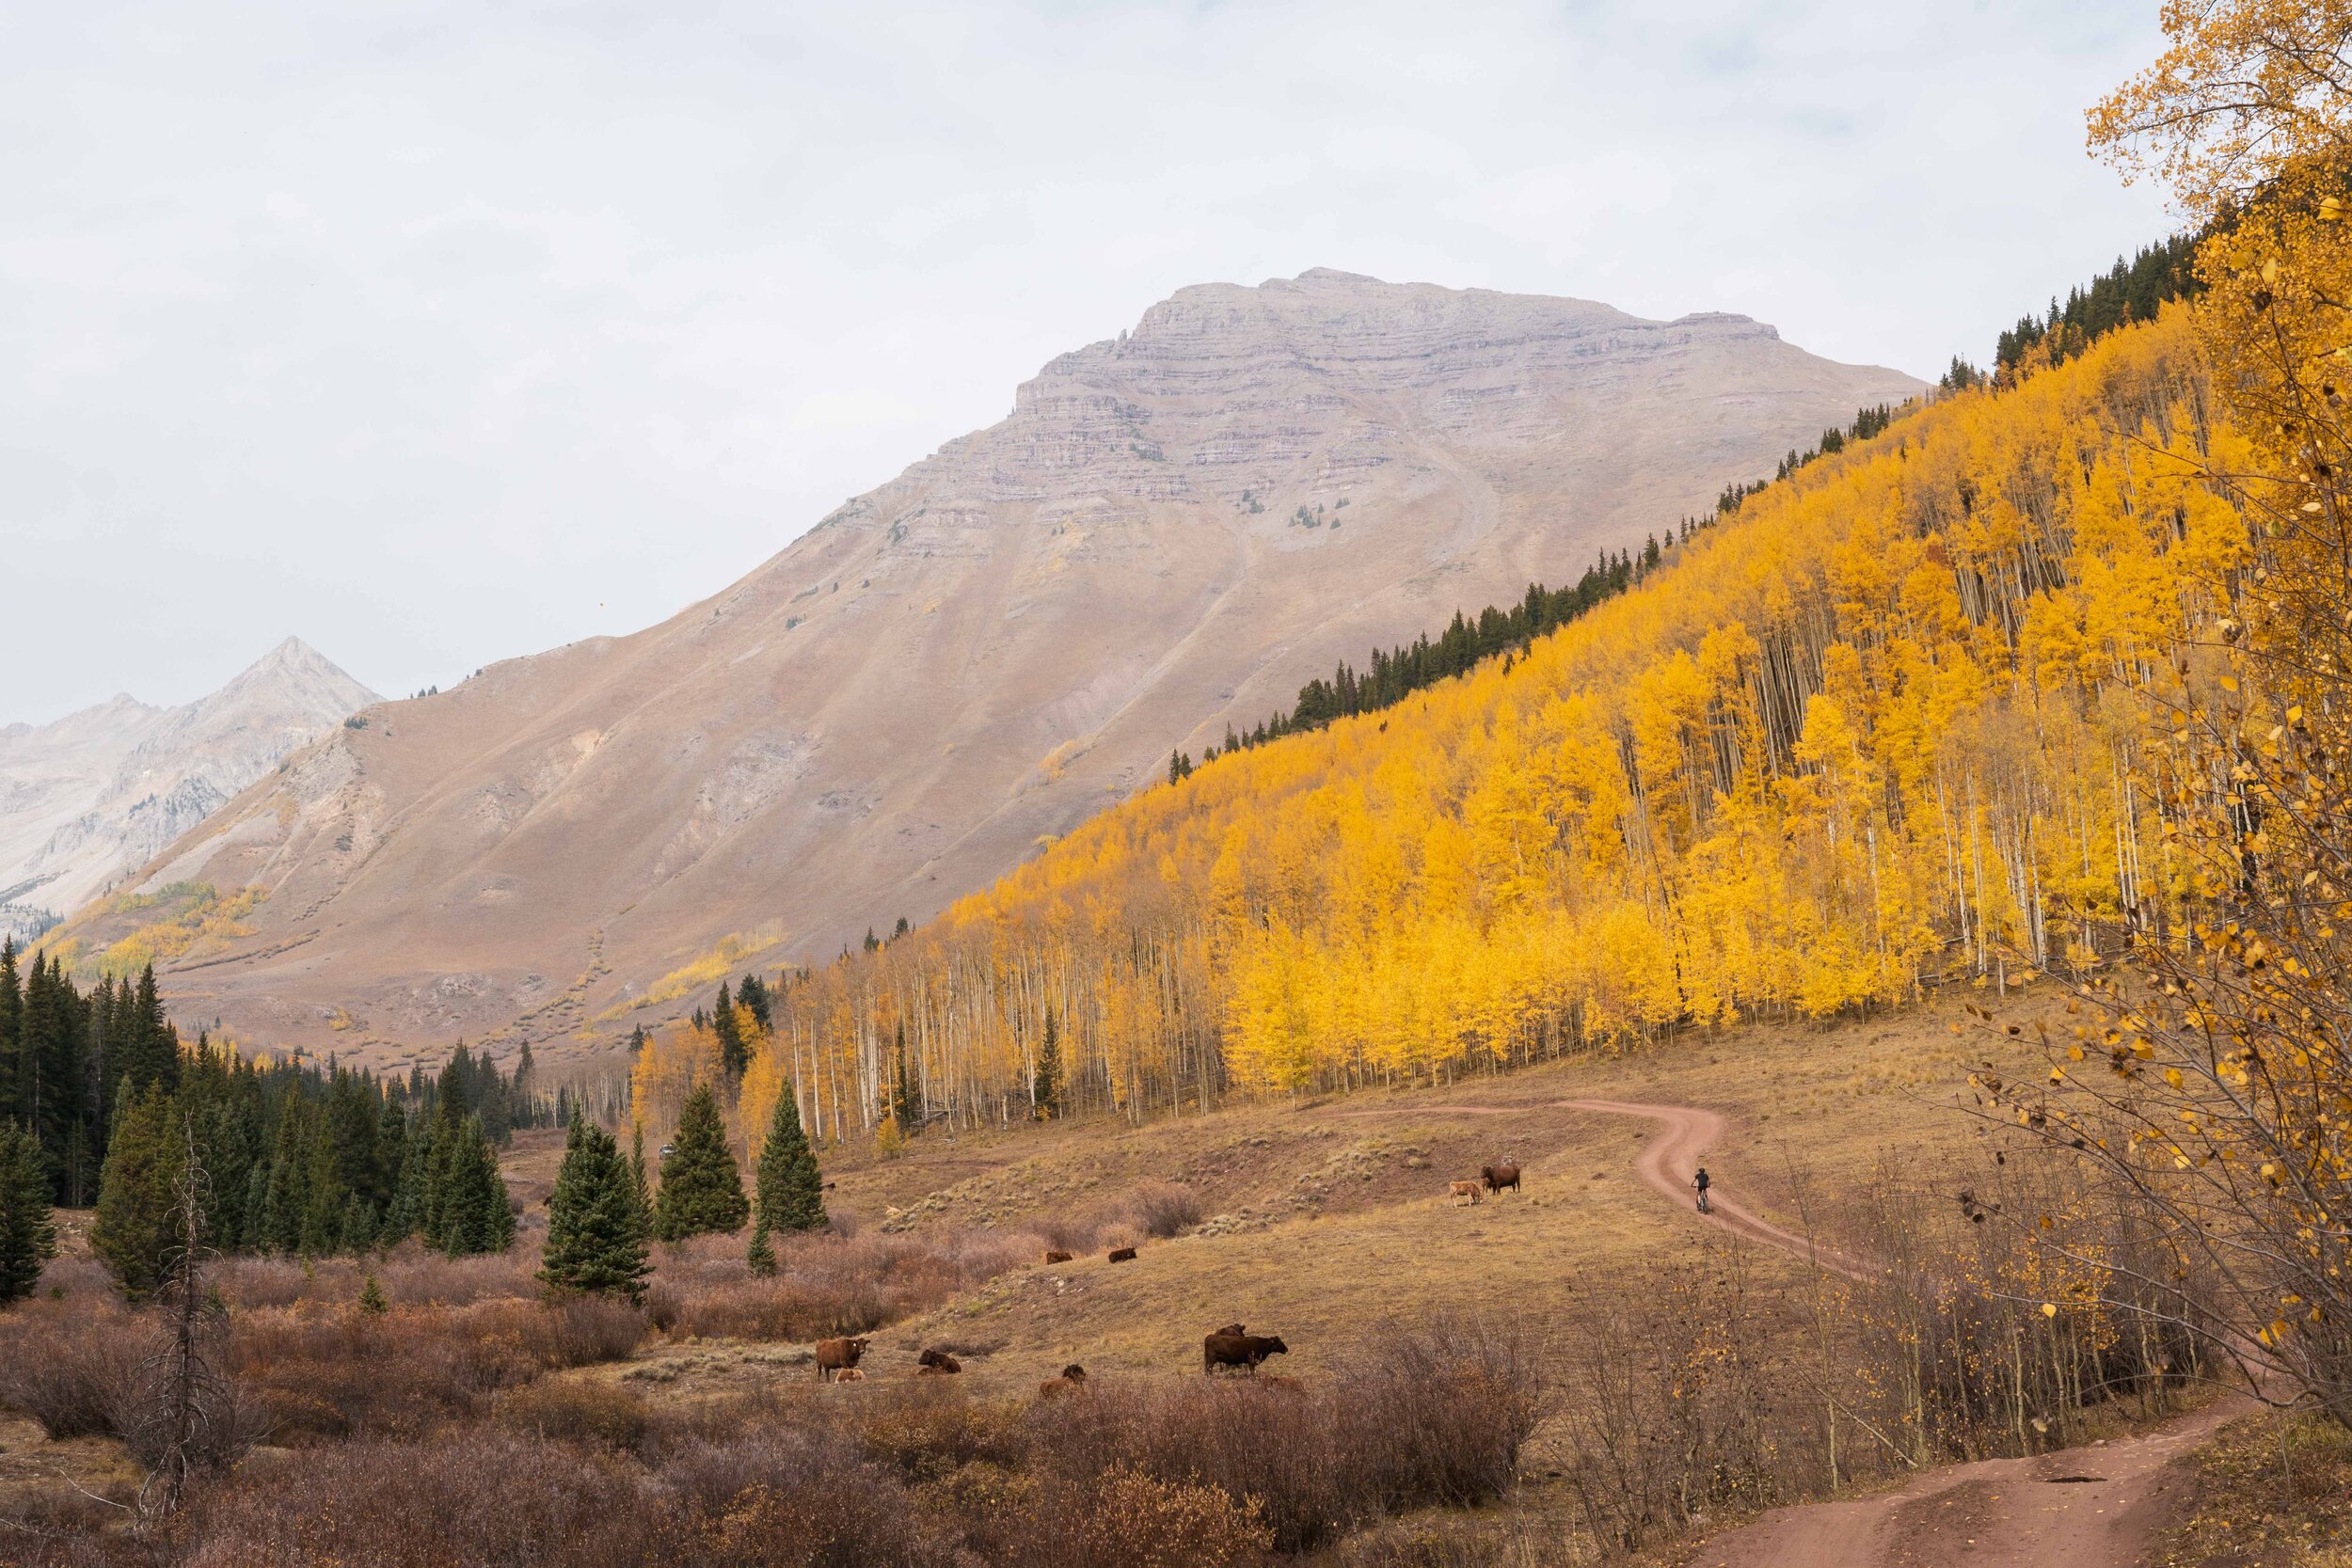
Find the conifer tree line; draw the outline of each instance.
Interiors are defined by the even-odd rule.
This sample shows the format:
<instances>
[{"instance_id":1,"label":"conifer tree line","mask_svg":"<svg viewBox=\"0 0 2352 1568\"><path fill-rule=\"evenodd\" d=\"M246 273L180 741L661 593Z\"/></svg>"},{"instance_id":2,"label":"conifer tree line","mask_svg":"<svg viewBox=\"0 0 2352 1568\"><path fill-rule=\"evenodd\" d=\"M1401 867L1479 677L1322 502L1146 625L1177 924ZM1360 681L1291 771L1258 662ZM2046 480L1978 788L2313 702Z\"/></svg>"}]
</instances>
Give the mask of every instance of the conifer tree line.
<instances>
[{"instance_id":1,"label":"conifer tree line","mask_svg":"<svg viewBox=\"0 0 2352 1568\"><path fill-rule=\"evenodd\" d=\"M511 1076L460 1045L438 1074L388 1079L334 1065L258 1064L199 1037L169 1086L159 1081L119 1101L98 1187L91 1244L135 1299L154 1287L169 1238L162 1223L185 1162L189 1132L214 1199L204 1219L208 1244L222 1252L315 1256L363 1253L414 1238L451 1257L504 1251L514 1236L514 1215L495 1153L531 1104L527 1050Z\"/></svg>"},{"instance_id":2,"label":"conifer tree line","mask_svg":"<svg viewBox=\"0 0 2352 1568\"><path fill-rule=\"evenodd\" d=\"M165 1014L151 969L81 990L57 958L0 942L0 1234L29 1216L36 1188L44 1206L96 1207L92 1243L134 1295L153 1288L167 1237L162 1229L192 1132L213 1200L206 1243L220 1251L326 1255L388 1246L413 1235L452 1255L503 1249L514 1222L494 1154L516 1128L549 1124L564 1107L538 1088L527 1044L508 1071L460 1044L437 1075L417 1065L405 1079L294 1059L260 1063L199 1035L190 1046ZM22 1257L0 1236L0 1277Z\"/></svg>"},{"instance_id":3,"label":"conifer tree line","mask_svg":"<svg viewBox=\"0 0 2352 1568\"><path fill-rule=\"evenodd\" d=\"M2058 365L2082 353L2093 341L2120 326L2153 321L2166 302L2193 297L2201 290L2195 262L2201 234L2184 232L2140 249L2129 261L2120 257L2111 270L2071 291L2063 305L2054 297L2045 315L2027 314L1997 339L1994 356L1999 372L2012 377L2029 358L2042 365Z\"/></svg>"},{"instance_id":4,"label":"conifer tree line","mask_svg":"<svg viewBox=\"0 0 2352 1568\"><path fill-rule=\"evenodd\" d=\"M1635 585L1665 562L1675 549L1765 488L1762 482L1728 486L1712 512L1684 518L1661 537L1651 533L1639 550L1604 552L1573 586L1553 590L1533 581L1520 601L1506 608L1489 605L1473 619L1459 611L1435 642L1425 634L1411 644L1373 651L1362 673L1343 661L1329 680L1316 678L1301 688L1294 709L1276 713L1247 733L1228 727L1223 743L1208 747L1200 763L1292 735L1319 729L1337 720L1386 708L1441 681L1466 673L1490 657L1524 653L1530 644ZM1884 404L1861 409L1848 427L1825 429L1817 447L1801 454L1793 450L1780 463L1775 479L1784 479L1811 461L1884 433L1901 411ZM1172 752L1167 777L1171 784L1190 777L1196 766L1187 752Z\"/></svg>"}]
</instances>

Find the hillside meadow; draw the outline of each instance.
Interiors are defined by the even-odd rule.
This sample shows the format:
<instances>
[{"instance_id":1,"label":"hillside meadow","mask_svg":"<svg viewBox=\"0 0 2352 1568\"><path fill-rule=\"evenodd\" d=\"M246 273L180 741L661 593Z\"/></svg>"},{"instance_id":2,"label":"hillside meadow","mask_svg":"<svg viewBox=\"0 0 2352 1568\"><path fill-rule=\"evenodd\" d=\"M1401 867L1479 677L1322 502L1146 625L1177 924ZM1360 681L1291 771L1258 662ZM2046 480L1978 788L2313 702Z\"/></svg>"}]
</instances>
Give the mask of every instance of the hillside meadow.
<instances>
[{"instance_id":1,"label":"hillside meadow","mask_svg":"<svg viewBox=\"0 0 2352 1568\"><path fill-rule=\"evenodd\" d=\"M832 1231L781 1241L778 1276L753 1277L739 1233L659 1247L644 1306L543 1299L533 1275L560 1135L518 1132L501 1164L520 1212L515 1248L484 1258L235 1259L215 1265L223 1363L239 1394L242 1458L199 1479L168 1526L130 1528L141 1473L119 1433L121 1364L144 1340L72 1237L35 1299L2 1320L0 1396L21 1413L0 1471L17 1560L46 1562L621 1562L651 1551L686 1562L1560 1562L1664 1549L1692 1530L1931 1458L1997 1451L2013 1437L1997 1379L1958 1358L1929 1380L1903 1377L1905 1334L1925 1322L1973 1346L2024 1332L2042 1349L2126 1370L2111 1323L2002 1304L2002 1290L2046 1290L2007 1243L1969 1226L1948 1200L2004 1139L1966 1112L1969 1068L2020 1049L1949 1006L1861 1022L1747 1025L1688 1037L1674 1052L1593 1054L1440 1087L1238 1105L1132 1129L1114 1117L918 1139L833 1164ZM1670 1101L1720 1112L1727 1135L1704 1154L1724 1193L1797 1233L1905 1261L1882 1280L1850 1281L1715 1230L1632 1173L1649 1126L1554 1103L1582 1098ZM2106 1432L2165 1402L2162 1379L2076 1405L2037 1375L2033 1395L2064 1419L2031 1447ZM1200 1337L1233 1318L1292 1347L1258 1378L1201 1376ZM863 1384L825 1386L808 1356L814 1338L870 1334ZM1447 1183L1504 1159L1523 1166L1523 1190L1462 1207ZM953 1379L918 1375L918 1350L956 1354ZM1072 1362L1089 1373L1081 1395L1041 1392ZM1672 1430L1688 1441L1676 1459L1629 1435ZM1975 1283L1945 1273L1955 1257L1982 1263ZM1127 1523L1107 1534L1085 1522L1114 1507ZM360 1303L371 1276L389 1299L380 1312Z\"/></svg>"}]
</instances>

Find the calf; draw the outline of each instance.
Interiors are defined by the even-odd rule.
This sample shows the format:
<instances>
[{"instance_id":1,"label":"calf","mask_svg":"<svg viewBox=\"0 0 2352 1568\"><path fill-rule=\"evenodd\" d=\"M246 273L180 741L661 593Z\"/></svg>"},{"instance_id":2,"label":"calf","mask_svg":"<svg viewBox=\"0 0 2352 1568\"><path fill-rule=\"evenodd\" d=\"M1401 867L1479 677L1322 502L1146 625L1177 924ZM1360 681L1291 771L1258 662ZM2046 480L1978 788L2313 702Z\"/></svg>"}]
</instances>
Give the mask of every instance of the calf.
<instances>
[{"instance_id":1,"label":"calf","mask_svg":"<svg viewBox=\"0 0 2352 1568\"><path fill-rule=\"evenodd\" d=\"M866 1374L857 1368L845 1368L834 1373L833 1380L835 1384L844 1383L863 1382L866 1380Z\"/></svg>"},{"instance_id":2,"label":"calf","mask_svg":"<svg viewBox=\"0 0 2352 1568\"><path fill-rule=\"evenodd\" d=\"M1487 1193L1499 1195L1504 1189L1520 1190L1520 1168L1516 1164L1482 1166L1482 1179Z\"/></svg>"},{"instance_id":3,"label":"calf","mask_svg":"<svg viewBox=\"0 0 2352 1568\"><path fill-rule=\"evenodd\" d=\"M818 1341L814 1348L814 1355L820 1381L835 1381L841 1375L854 1372L870 1341L868 1337L829 1338Z\"/></svg>"},{"instance_id":4,"label":"calf","mask_svg":"<svg viewBox=\"0 0 2352 1568\"><path fill-rule=\"evenodd\" d=\"M1466 1199L1472 1207L1482 1200L1482 1190L1480 1182L1473 1180L1456 1180L1450 1183L1450 1196L1458 1202Z\"/></svg>"},{"instance_id":5,"label":"calf","mask_svg":"<svg viewBox=\"0 0 2352 1568\"><path fill-rule=\"evenodd\" d=\"M942 1349L930 1348L923 1351L918 1359L917 1375L957 1375L961 1371L961 1361L952 1354Z\"/></svg>"},{"instance_id":6,"label":"calf","mask_svg":"<svg viewBox=\"0 0 2352 1568\"><path fill-rule=\"evenodd\" d=\"M1048 1249L1043 1254L1043 1264L1052 1265L1073 1261L1073 1255L1068 1251Z\"/></svg>"},{"instance_id":7,"label":"calf","mask_svg":"<svg viewBox=\"0 0 2352 1568\"><path fill-rule=\"evenodd\" d=\"M1247 1331L1243 1323L1237 1322L1210 1331L1213 1336L1245 1336Z\"/></svg>"},{"instance_id":8,"label":"calf","mask_svg":"<svg viewBox=\"0 0 2352 1568\"><path fill-rule=\"evenodd\" d=\"M1044 1381L1041 1386L1040 1398L1048 1400L1065 1397L1084 1389L1088 1377L1082 1366L1072 1364L1066 1367L1058 1377Z\"/></svg>"},{"instance_id":9,"label":"calf","mask_svg":"<svg viewBox=\"0 0 2352 1568\"><path fill-rule=\"evenodd\" d=\"M1287 1346L1280 1338L1242 1334L1213 1334L1204 1338L1202 1351L1203 1375L1213 1375L1218 1367L1242 1367L1253 1376L1261 1363L1271 1355L1287 1354Z\"/></svg>"},{"instance_id":10,"label":"calf","mask_svg":"<svg viewBox=\"0 0 2352 1568\"><path fill-rule=\"evenodd\" d=\"M1107 1255L1107 1261L1114 1263L1135 1260L1137 1255L1137 1249L1132 1245L1110 1250Z\"/></svg>"}]
</instances>

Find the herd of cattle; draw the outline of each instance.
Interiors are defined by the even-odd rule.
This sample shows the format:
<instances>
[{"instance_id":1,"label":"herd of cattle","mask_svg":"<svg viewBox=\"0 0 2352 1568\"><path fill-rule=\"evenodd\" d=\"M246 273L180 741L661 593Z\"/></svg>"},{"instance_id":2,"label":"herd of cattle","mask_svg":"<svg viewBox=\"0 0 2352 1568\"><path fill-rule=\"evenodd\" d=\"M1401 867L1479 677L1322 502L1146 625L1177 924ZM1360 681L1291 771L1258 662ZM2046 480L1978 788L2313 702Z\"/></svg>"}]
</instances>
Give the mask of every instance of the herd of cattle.
<instances>
[{"instance_id":1,"label":"herd of cattle","mask_svg":"<svg viewBox=\"0 0 2352 1568\"><path fill-rule=\"evenodd\" d=\"M1254 1377L1262 1364L1274 1355L1289 1354L1281 1337L1250 1335L1239 1321L1209 1332L1202 1340L1201 1357L1203 1374L1214 1376L1222 1369L1238 1369ZM864 1382L867 1376L859 1365L871 1342L868 1336L826 1338L816 1342L813 1358L821 1383ZM1479 1180L1450 1182L1451 1198L1475 1205L1486 1196L1521 1189L1521 1171L1518 1164L1483 1165ZM1040 1386L1041 1399L1061 1398L1084 1389L1089 1378L1084 1367L1074 1363ZM916 1376L959 1375L963 1369L956 1354L936 1346L919 1353ZM1116 1263L1136 1260L1138 1249L1131 1245L1109 1249L1105 1261ZM1073 1252L1050 1248L1043 1253L1042 1263L1049 1266L1073 1261ZM1268 1382L1295 1390L1295 1379L1268 1377Z\"/></svg>"}]
</instances>

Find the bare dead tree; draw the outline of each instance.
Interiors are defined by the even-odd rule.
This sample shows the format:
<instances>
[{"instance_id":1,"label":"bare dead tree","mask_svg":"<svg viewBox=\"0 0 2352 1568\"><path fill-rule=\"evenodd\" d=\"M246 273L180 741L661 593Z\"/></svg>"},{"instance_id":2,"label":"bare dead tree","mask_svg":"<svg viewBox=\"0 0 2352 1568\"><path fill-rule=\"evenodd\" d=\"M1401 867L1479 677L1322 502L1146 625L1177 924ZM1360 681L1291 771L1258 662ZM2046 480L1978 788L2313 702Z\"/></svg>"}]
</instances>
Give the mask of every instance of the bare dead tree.
<instances>
[{"instance_id":1,"label":"bare dead tree","mask_svg":"<svg viewBox=\"0 0 2352 1568\"><path fill-rule=\"evenodd\" d=\"M226 1462L244 1445L233 1385L219 1370L218 1338L225 1313L206 1284L206 1266L215 1255L205 1241L212 1194L189 1119L183 1120L184 1158L169 1218L176 1239L167 1254L167 1276L161 1294L170 1317L160 1347L141 1363L136 1375L136 1405L127 1436L131 1449L150 1469L139 1497L140 1513L149 1521L167 1517L178 1509L190 1476L199 1469Z\"/></svg>"}]
</instances>

